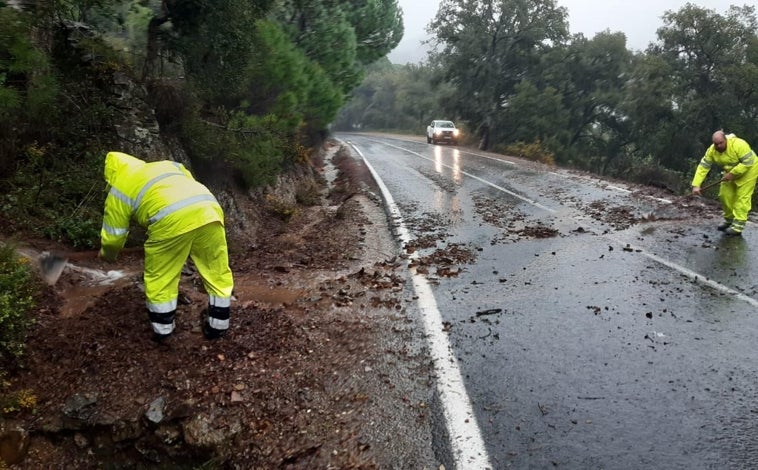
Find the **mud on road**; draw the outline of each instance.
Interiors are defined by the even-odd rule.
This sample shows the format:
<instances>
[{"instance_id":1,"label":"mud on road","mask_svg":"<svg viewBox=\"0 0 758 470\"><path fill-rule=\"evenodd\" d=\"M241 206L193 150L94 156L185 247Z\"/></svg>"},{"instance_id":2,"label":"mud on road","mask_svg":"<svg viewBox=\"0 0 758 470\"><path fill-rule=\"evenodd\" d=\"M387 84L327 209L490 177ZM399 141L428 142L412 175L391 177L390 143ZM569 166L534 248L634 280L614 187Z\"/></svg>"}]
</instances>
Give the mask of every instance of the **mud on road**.
<instances>
[{"instance_id":1,"label":"mud on road","mask_svg":"<svg viewBox=\"0 0 758 470\"><path fill-rule=\"evenodd\" d=\"M200 329L206 298L197 275L189 265L182 277L175 335L163 343L153 343L145 309L140 256L130 255L109 266L95 259L68 266L57 284L47 288L39 302L25 360L11 371L9 392L30 391L38 402L33 409L5 416L0 434L14 437L15 449L4 449L2 456L13 469L165 468L302 469L440 468L432 452L430 403L433 393L431 365L423 345L421 329L407 309L413 298L405 283L406 262L391 236L381 202L374 195L366 169L335 142L330 142L314 167L320 191L317 204L298 205L289 219L267 205L264 197L255 236L240 244L230 237L231 264L236 278L231 328L226 337L212 343L204 339ZM30 245L29 249L56 248L48 243Z\"/></svg>"}]
</instances>

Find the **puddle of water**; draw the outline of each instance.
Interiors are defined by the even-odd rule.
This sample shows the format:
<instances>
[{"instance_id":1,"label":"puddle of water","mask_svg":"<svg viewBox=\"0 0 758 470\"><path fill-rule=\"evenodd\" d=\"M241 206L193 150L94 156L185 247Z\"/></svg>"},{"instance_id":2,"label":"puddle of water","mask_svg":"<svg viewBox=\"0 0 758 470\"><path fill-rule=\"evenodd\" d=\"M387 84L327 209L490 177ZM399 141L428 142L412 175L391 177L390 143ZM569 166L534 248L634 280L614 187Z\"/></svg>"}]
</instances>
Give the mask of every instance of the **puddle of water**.
<instances>
[{"instance_id":1,"label":"puddle of water","mask_svg":"<svg viewBox=\"0 0 758 470\"><path fill-rule=\"evenodd\" d=\"M66 268L79 272L89 277L92 280L84 282L94 285L107 286L111 286L120 279L124 278L128 274L122 270L110 270L106 272L102 270L100 270L77 266L67 263Z\"/></svg>"},{"instance_id":2,"label":"puddle of water","mask_svg":"<svg viewBox=\"0 0 758 470\"><path fill-rule=\"evenodd\" d=\"M62 317L76 316L94 305L97 299L117 285L127 284L131 273L121 270L114 270L106 271L78 266L67 263L64 269L76 272L79 280L58 290L62 303L60 307L60 313Z\"/></svg>"},{"instance_id":3,"label":"puddle of water","mask_svg":"<svg viewBox=\"0 0 758 470\"><path fill-rule=\"evenodd\" d=\"M265 280L261 280L259 284L248 279L246 283L241 279L235 281L235 295L238 301L252 301L274 305L286 305L294 303L299 298L303 295L304 290L285 286L278 286L274 287L265 285Z\"/></svg>"},{"instance_id":4,"label":"puddle of water","mask_svg":"<svg viewBox=\"0 0 758 470\"><path fill-rule=\"evenodd\" d=\"M60 307L60 315L63 317L72 317L80 314L89 308L93 306L96 301L107 289L105 286L70 286L60 292L62 303Z\"/></svg>"}]
</instances>

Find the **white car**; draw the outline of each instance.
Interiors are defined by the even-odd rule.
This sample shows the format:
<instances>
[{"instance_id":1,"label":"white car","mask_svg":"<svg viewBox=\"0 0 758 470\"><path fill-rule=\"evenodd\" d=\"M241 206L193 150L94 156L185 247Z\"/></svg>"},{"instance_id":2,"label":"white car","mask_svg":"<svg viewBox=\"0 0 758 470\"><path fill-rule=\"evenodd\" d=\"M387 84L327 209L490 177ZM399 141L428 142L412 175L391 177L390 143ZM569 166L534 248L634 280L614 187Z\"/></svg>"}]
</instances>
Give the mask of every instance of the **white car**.
<instances>
[{"instance_id":1,"label":"white car","mask_svg":"<svg viewBox=\"0 0 758 470\"><path fill-rule=\"evenodd\" d=\"M433 120L429 126L427 126L427 143L437 144L439 142L445 142L452 145L457 145L459 138L459 131L452 121L442 120Z\"/></svg>"}]
</instances>

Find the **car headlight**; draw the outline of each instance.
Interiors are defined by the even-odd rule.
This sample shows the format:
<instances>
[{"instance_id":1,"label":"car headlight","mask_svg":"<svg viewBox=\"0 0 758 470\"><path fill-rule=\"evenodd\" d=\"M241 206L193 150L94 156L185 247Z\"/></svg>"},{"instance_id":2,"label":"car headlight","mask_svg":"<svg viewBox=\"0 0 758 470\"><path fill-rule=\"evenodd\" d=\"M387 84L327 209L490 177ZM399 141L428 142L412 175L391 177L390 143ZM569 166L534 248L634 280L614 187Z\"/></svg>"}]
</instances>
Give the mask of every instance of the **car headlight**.
<instances>
[{"instance_id":1,"label":"car headlight","mask_svg":"<svg viewBox=\"0 0 758 470\"><path fill-rule=\"evenodd\" d=\"M457 137L459 135L459 131L460 130L456 129L453 131L453 135Z\"/></svg>"}]
</instances>

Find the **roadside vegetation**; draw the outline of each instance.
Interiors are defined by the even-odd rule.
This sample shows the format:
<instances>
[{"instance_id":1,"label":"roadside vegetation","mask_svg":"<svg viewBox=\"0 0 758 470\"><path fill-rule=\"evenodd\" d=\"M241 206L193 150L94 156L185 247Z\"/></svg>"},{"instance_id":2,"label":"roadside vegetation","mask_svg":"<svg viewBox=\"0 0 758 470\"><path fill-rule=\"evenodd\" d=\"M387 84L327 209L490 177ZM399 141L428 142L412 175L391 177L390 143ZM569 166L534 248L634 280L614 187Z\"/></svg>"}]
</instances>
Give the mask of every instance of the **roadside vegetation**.
<instances>
[{"instance_id":1,"label":"roadside vegetation","mask_svg":"<svg viewBox=\"0 0 758 470\"><path fill-rule=\"evenodd\" d=\"M35 305L35 298L39 293L39 283L28 259L18 254L13 244L2 242L0 246L0 363L6 364L23 356L27 334L33 320L28 313ZM4 383L6 376L6 368L0 368L0 386ZM8 404L0 403L0 407L7 408Z\"/></svg>"},{"instance_id":2,"label":"roadside vegetation","mask_svg":"<svg viewBox=\"0 0 758 470\"><path fill-rule=\"evenodd\" d=\"M437 48L421 64L393 65L386 61L374 65L339 116L334 127L343 130L388 130L421 134L432 119L452 119L463 129L468 144L487 149L657 186L680 192L687 189L693 171L716 129L732 132L758 147L758 27L755 6L733 6L719 12L695 6L696 1L664 15L655 40L645 51L628 50L624 34L607 30L591 38L569 34L568 11L553 0L524 1L512 0L472 2L461 0L445 0L429 29Z\"/></svg>"}]
</instances>

